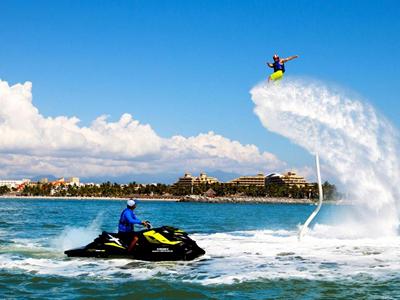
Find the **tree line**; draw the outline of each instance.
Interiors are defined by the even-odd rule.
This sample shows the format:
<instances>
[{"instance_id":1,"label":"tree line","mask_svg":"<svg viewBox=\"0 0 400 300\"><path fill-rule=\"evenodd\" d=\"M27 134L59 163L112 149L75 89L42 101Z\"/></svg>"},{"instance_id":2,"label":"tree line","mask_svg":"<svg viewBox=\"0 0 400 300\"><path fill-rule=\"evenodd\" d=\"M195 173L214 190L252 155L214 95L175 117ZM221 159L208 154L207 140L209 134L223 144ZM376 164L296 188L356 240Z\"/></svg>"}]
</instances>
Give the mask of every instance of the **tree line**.
<instances>
[{"instance_id":1,"label":"tree line","mask_svg":"<svg viewBox=\"0 0 400 300\"><path fill-rule=\"evenodd\" d=\"M191 194L198 195L203 195L211 188L217 197L237 195L238 196L261 197L281 197L301 199L316 199L319 197L318 186L317 184L312 184L308 186L304 187L293 186L273 184L269 184L264 187L258 186L242 186L223 183L216 183L212 184L206 184L193 186L193 188L189 187L174 187L174 195L182 196ZM341 196L337 190L336 186L326 181L322 185L324 197L325 200L338 200Z\"/></svg>"},{"instance_id":2,"label":"tree line","mask_svg":"<svg viewBox=\"0 0 400 300\"><path fill-rule=\"evenodd\" d=\"M289 186L285 185L269 184L264 187L258 186L241 186L224 183L204 184L191 186L187 186L160 184L154 184L144 185L134 182L127 184L122 184L106 182L99 185L84 185L80 186L74 185L62 185L55 187L50 184L46 184L26 185L19 194L25 196L45 196L66 197L70 196L74 197L130 197L151 196L169 197L191 195L203 195L211 189L213 194L218 197L227 196L271 197L286 197L303 199L305 198L314 199L318 199L318 188L316 183L305 187ZM327 200L337 200L340 196L335 185L325 181L323 185L324 198ZM0 187L0 195L12 192L5 186Z\"/></svg>"}]
</instances>

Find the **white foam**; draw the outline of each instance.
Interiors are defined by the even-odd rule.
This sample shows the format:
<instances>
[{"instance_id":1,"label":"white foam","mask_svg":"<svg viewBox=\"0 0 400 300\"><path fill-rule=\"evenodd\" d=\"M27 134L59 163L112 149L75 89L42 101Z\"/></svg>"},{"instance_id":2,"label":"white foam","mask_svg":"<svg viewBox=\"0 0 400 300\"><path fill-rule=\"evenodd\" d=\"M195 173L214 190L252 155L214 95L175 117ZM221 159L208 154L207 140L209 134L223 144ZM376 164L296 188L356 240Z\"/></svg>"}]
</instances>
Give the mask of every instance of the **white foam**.
<instances>
[{"instance_id":1,"label":"white foam","mask_svg":"<svg viewBox=\"0 0 400 300\"><path fill-rule=\"evenodd\" d=\"M374 276L388 275L400 271L400 237L366 238L346 238L342 236L333 237L324 233L331 232L336 232L334 228L327 229L317 225L300 243L297 239L297 231L289 232L285 235L267 230L260 231L246 232L246 238L237 233L225 234L217 234L209 236L195 236L201 246L207 249L207 253L210 257L209 273L214 275L201 282L205 284L228 283L245 280L253 280L259 278L266 278L270 279L283 278L331 279L355 276L364 273Z\"/></svg>"},{"instance_id":2,"label":"white foam","mask_svg":"<svg viewBox=\"0 0 400 300\"><path fill-rule=\"evenodd\" d=\"M62 233L56 238L51 243L54 248L63 251L73 248L80 247L89 243L100 233L101 233L100 229L102 222L103 218L103 214L101 212L91 223L88 227L76 227L70 226L66 227Z\"/></svg>"},{"instance_id":3,"label":"white foam","mask_svg":"<svg viewBox=\"0 0 400 300\"><path fill-rule=\"evenodd\" d=\"M399 226L400 172L400 160L399 133L384 117L377 113L373 107L357 98L340 91L329 88L320 83L293 80L279 85L259 84L250 91L255 105L255 112L266 128L283 136L312 153L318 152L325 166L321 173L329 172L333 175L342 183L344 190L353 202L359 204L359 211L357 216L352 216L352 226L357 217L362 236L368 233L372 236L391 235L397 235Z\"/></svg>"},{"instance_id":4,"label":"white foam","mask_svg":"<svg viewBox=\"0 0 400 300\"><path fill-rule=\"evenodd\" d=\"M52 257L45 253L42 257L29 257L24 254L0 254L0 268L47 275L54 275L68 277L76 277L83 276L94 279L127 281L152 279L156 278L172 281L180 281L204 284L232 284L242 281L250 281L258 279L285 279L292 278L333 280L345 278L351 278L360 274L366 274L379 279L391 276L398 276L400 269L400 237L364 238L353 238L338 234L333 227L325 225L316 225L300 243L297 239L297 231L279 230L263 230L208 234L196 234L192 236L207 252L206 256L191 262L145 262L123 259L104 259L74 258L70 259L60 255Z\"/></svg>"}]
</instances>

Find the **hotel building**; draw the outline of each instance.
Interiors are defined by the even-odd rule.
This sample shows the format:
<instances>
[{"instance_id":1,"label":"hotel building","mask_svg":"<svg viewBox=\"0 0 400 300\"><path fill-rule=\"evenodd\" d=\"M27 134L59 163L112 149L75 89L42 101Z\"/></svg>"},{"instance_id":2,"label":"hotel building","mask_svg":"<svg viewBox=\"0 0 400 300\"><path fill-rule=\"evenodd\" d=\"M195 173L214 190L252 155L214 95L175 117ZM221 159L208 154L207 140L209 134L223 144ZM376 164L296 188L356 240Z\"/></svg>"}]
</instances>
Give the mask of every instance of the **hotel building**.
<instances>
[{"instance_id":1,"label":"hotel building","mask_svg":"<svg viewBox=\"0 0 400 300\"><path fill-rule=\"evenodd\" d=\"M300 187L305 187L309 185L306 181L304 177L298 175L294 172L288 172L283 174L273 173L267 176L265 182L266 180L266 185L270 184L285 185L291 187L295 186Z\"/></svg>"},{"instance_id":2,"label":"hotel building","mask_svg":"<svg viewBox=\"0 0 400 300\"><path fill-rule=\"evenodd\" d=\"M254 186L265 187L265 180L266 176L262 173L260 173L254 176L242 176L238 178L232 180L227 183L240 186Z\"/></svg>"},{"instance_id":3,"label":"hotel building","mask_svg":"<svg viewBox=\"0 0 400 300\"><path fill-rule=\"evenodd\" d=\"M219 182L217 178L212 177L208 176L204 173L200 173L199 177L195 177L188 173L185 173L184 176L179 178L178 182L174 184L183 187L190 187L202 184L210 184L217 183Z\"/></svg>"}]
</instances>

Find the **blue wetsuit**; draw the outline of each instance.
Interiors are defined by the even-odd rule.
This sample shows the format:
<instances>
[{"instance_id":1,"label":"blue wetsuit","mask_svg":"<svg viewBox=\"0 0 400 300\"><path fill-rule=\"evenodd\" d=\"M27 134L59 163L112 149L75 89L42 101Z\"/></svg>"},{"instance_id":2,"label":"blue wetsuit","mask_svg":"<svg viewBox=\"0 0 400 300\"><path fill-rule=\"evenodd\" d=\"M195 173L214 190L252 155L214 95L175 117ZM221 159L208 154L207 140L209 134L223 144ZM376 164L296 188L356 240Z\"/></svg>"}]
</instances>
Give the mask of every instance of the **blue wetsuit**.
<instances>
[{"instance_id":1,"label":"blue wetsuit","mask_svg":"<svg viewBox=\"0 0 400 300\"><path fill-rule=\"evenodd\" d=\"M132 210L128 208L125 208L121 214L118 227L118 231L121 232L133 232L134 230L134 224L140 224L143 222L142 221L138 219Z\"/></svg>"}]
</instances>

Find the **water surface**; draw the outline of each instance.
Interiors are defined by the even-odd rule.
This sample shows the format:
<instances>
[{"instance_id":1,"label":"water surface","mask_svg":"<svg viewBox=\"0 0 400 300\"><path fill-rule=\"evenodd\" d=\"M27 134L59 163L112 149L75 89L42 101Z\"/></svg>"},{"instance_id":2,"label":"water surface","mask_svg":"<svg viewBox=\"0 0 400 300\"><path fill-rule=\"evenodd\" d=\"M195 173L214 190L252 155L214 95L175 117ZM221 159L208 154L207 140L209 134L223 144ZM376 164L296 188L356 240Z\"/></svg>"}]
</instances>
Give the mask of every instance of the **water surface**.
<instances>
[{"instance_id":1,"label":"water surface","mask_svg":"<svg viewBox=\"0 0 400 300\"><path fill-rule=\"evenodd\" d=\"M235 299L239 298L254 299L276 298L287 299L325 299L354 297L359 298L381 299L396 298L400 293L400 240L398 236L366 237L357 236L352 228L338 229L333 225L343 213L352 208L345 206L325 205L313 226L303 241L297 241L298 225L305 220L314 207L309 205L261 204L217 204L158 202L139 202L137 210L138 216L151 221L154 226L171 225L184 229L207 251L206 255L192 262L146 262L123 259L68 258L62 253L65 249L85 245L94 239L102 230L116 231L119 214L125 206L125 201L89 200L21 200L1 199L0 205L0 298L22 298L26 297L72 299L84 299L96 297L150 299Z\"/></svg>"}]
</instances>

